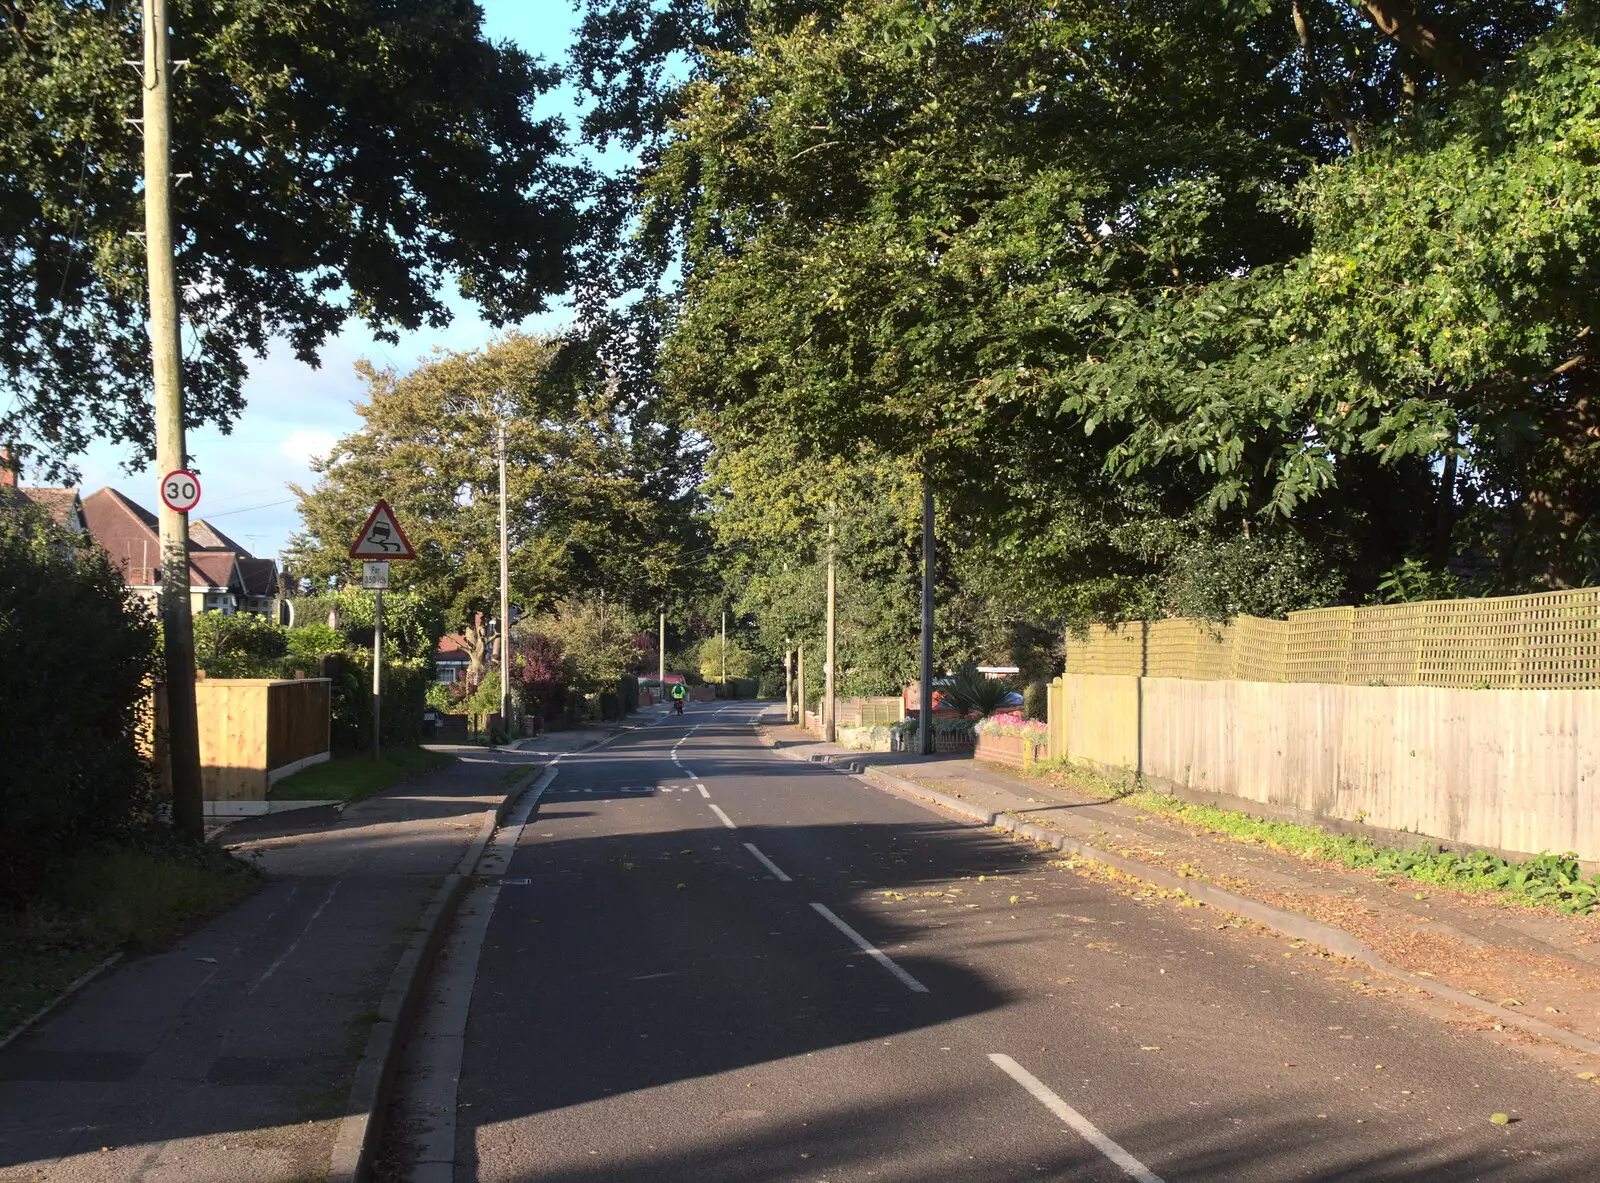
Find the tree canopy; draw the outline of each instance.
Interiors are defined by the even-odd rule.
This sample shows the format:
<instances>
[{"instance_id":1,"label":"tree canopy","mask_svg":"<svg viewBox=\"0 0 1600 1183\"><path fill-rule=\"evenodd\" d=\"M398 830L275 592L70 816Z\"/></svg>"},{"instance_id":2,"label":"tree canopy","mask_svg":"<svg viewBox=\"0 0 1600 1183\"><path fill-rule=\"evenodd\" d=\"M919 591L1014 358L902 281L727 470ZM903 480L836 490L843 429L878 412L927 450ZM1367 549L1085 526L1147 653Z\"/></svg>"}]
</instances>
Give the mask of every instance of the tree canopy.
<instances>
[{"instance_id":1,"label":"tree canopy","mask_svg":"<svg viewBox=\"0 0 1600 1183\"><path fill-rule=\"evenodd\" d=\"M425 589L445 608L450 624L460 624L476 609L498 614L498 426L505 424L512 601L530 613L552 609L560 599L604 590L617 607L652 610L674 583L681 553L697 540L694 457L675 447L661 425L627 422L612 409L603 369L564 352L558 340L512 333L477 351L439 354L407 374L365 367L370 399L356 408L366 422L318 464L319 479L313 490L298 489L304 528L293 544L289 570L315 584L352 575L348 544L379 497L390 501L418 557L392 568L396 585Z\"/></svg>"},{"instance_id":2,"label":"tree canopy","mask_svg":"<svg viewBox=\"0 0 1600 1183\"><path fill-rule=\"evenodd\" d=\"M643 153L640 243L682 277L658 372L728 462L792 466L875 453L928 467L946 509L952 564L1020 611L1072 619L1177 611L1222 616L1376 597L1405 563L1466 565L1480 590L1526 590L1594 577L1593 435L1587 345L1592 318L1593 40L1588 10L1494 0L1434 12L1412 3L1275 0L1229 7L1175 0L1108 5L1098 0L869 0L851 6L593 4L578 65L597 99L591 135L630 125Z\"/></svg>"},{"instance_id":3,"label":"tree canopy","mask_svg":"<svg viewBox=\"0 0 1600 1183\"><path fill-rule=\"evenodd\" d=\"M184 376L189 423L231 425L241 413L246 357L285 337L301 360L314 364L324 340L355 316L383 338L450 319L443 292L451 282L495 324L520 320L566 286L583 222L581 171L565 158L561 120L538 109L558 72L513 46L484 39L481 10L470 0L318 0L288 5L249 0L191 0L178 8L172 51L190 64L175 76L173 170L191 177L176 189L177 251L187 342ZM153 438L149 397L140 181L139 74L123 62L140 54L139 5L125 0L21 0L0 5L0 366L9 387L0 435L21 439L57 472L94 437L148 449Z\"/></svg>"}]
</instances>

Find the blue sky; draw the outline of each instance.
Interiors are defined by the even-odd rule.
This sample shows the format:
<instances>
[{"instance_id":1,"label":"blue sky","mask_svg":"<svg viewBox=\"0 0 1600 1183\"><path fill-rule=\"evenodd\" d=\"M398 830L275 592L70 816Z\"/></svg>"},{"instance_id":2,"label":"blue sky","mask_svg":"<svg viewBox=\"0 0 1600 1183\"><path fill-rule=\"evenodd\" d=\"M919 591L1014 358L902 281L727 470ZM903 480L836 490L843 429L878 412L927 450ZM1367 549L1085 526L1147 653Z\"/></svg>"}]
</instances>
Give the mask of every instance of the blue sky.
<instances>
[{"instance_id":1,"label":"blue sky","mask_svg":"<svg viewBox=\"0 0 1600 1183\"><path fill-rule=\"evenodd\" d=\"M287 482L310 483L312 476L307 461L361 424L351 405L365 392L352 367L361 357L406 371L435 350L471 349L486 343L495 331L467 306L455 304L456 318L448 328L402 335L398 346L377 342L357 323L324 345L318 370L298 362L288 348L276 348L254 363L244 387L248 407L230 436L209 428L190 433L187 445L201 476L203 495L194 516L204 517L257 555L275 558L299 523ZM490 39L514 41L528 51L554 61L564 56L578 19L570 0L480 0ZM153 470L125 471L126 451L100 444L80 457L80 489L85 495L109 484L153 510L158 476ZM560 312L525 321L524 329L553 330L563 324ZM572 114L571 94L551 95L555 111Z\"/></svg>"}]
</instances>

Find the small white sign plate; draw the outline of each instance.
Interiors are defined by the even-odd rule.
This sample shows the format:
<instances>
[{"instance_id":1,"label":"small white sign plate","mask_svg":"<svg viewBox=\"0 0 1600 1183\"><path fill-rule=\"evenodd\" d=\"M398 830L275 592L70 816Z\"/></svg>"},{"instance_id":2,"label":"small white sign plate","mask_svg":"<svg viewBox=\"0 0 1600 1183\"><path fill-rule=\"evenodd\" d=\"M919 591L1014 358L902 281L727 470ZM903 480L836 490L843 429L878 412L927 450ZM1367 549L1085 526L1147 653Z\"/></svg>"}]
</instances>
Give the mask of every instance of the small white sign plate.
<instances>
[{"instance_id":1,"label":"small white sign plate","mask_svg":"<svg viewBox=\"0 0 1600 1183\"><path fill-rule=\"evenodd\" d=\"M384 590L389 588L390 570L390 563L386 561L369 561L363 563L362 580L362 588L370 590Z\"/></svg>"}]
</instances>

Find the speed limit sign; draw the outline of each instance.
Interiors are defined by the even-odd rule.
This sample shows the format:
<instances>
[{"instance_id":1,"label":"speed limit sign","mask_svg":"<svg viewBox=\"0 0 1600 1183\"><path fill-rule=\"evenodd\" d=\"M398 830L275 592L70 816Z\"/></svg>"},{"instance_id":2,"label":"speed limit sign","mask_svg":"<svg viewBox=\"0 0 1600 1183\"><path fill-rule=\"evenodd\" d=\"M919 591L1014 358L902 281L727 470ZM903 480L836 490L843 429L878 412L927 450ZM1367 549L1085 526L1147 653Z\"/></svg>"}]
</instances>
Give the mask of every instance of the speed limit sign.
<instances>
[{"instance_id":1,"label":"speed limit sign","mask_svg":"<svg viewBox=\"0 0 1600 1183\"><path fill-rule=\"evenodd\" d=\"M162 479L160 485L160 494L162 502L170 509L180 512L186 512L193 509L199 503L201 492L200 482L194 473L185 470L176 470L166 474Z\"/></svg>"}]
</instances>

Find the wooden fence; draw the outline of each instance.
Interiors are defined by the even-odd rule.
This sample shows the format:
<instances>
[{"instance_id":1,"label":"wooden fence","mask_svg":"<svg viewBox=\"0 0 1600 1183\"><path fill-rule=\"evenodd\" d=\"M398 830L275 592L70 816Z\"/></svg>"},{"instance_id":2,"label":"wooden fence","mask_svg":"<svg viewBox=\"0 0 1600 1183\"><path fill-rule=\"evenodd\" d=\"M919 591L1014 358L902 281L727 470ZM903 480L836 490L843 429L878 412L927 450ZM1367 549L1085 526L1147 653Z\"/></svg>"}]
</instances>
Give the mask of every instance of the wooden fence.
<instances>
[{"instance_id":1,"label":"wooden fence","mask_svg":"<svg viewBox=\"0 0 1600 1183\"><path fill-rule=\"evenodd\" d=\"M272 784L301 768L328 759L330 750L331 684L327 678L291 680L243 679L200 679L195 684L201 763L202 790L208 813L234 815L268 812L267 794ZM147 743L156 764L160 792L170 797L170 782L165 764L165 692L159 684L153 695L154 710Z\"/></svg>"},{"instance_id":2,"label":"wooden fence","mask_svg":"<svg viewBox=\"0 0 1600 1183\"><path fill-rule=\"evenodd\" d=\"M1074 674L1121 675L1191 679L1484 689L1600 689L1600 587L1521 596L1426 602L1358 608L1336 607L1291 613L1285 621L1240 616L1225 625L1182 618L1091 627L1087 636L1066 635L1066 670Z\"/></svg>"},{"instance_id":3,"label":"wooden fence","mask_svg":"<svg viewBox=\"0 0 1600 1183\"><path fill-rule=\"evenodd\" d=\"M901 696L840 698L836 699L836 727L867 727L897 723L906 718L904 702Z\"/></svg>"}]
</instances>

